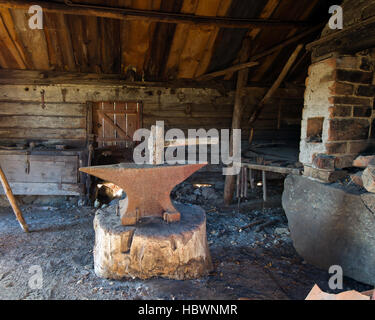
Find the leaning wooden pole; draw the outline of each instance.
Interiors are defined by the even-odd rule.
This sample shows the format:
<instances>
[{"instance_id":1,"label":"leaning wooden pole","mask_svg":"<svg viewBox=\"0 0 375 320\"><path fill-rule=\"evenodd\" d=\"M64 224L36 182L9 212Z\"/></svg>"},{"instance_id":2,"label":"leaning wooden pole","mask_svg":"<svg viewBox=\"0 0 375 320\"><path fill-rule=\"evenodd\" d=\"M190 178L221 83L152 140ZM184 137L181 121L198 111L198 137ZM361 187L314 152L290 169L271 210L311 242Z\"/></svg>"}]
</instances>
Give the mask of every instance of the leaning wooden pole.
<instances>
[{"instance_id":1,"label":"leaning wooden pole","mask_svg":"<svg viewBox=\"0 0 375 320\"><path fill-rule=\"evenodd\" d=\"M299 44L289 58L282 71L279 75L277 79L272 86L268 91L259 104L255 107L250 116L248 121L250 128L251 131L255 122L266 105L273 96L280 86L288 74L290 70L304 46L303 44Z\"/></svg>"},{"instance_id":2,"label":"leaning wooden pole","mask_svg":"<svg viewBox=\"0 0 375 320\"><path fill-rule=\"evenodd\" d=\"M0 165L0 179L5 193L12 207L18 221L22 229L28 234L29 230L21 211L18 206L16 198L14 196L10 186L5 175Z\"/></svg>"}]
</instances>

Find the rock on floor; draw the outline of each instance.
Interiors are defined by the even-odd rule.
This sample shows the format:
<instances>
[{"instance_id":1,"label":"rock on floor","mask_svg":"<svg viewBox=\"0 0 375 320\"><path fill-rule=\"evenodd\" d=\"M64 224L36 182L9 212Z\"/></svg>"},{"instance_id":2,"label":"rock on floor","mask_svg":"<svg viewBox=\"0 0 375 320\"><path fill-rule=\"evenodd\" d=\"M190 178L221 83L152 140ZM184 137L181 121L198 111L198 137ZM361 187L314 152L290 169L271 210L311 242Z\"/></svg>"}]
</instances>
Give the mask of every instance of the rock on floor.
<instances>
[{"instance_id":1,"label":"rock on floor","mask_svg":"<svg viewBox=\"0 0 375 320\"><path fill-rule=\"evenodd\" d=\"M343 267L344 275L368 284L375 285L375 239L374 235L375 227L375 215L365 203L363 199L364 194L349 192L338 184L325 184L300 176L290 176L285 181L285 188L283 196L283 206L288 218L292 238L297 252L308 262L326 270L335 264ZM366 197L365 198L367 203L372 202Z\"/></svg>"}]
</instances>

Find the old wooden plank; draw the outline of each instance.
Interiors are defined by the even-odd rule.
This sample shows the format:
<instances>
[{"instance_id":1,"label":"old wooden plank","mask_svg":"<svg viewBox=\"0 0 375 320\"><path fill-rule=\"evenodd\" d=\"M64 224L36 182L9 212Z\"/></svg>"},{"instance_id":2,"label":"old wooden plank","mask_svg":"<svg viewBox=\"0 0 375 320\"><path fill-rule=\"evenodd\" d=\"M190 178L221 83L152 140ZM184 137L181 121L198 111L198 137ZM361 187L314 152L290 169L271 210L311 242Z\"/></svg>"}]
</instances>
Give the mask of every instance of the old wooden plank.
<instances>
[{"instance_id":1,"label":"old wooden plank","mask_svg":"<svg viewBox=\"0 0 375 320\"><path fill-rule=\"evenodd\" d=\"M0 154L0 163L4 171L8 177L9 181L14 182L44 182L67 183L78 183L78 175L77 156L53 156L31 155L8 155Z\"/></svg>"},{"instance_id":2,"label":"old wooden plank","mask_svg":"<svg viewBox=\"0 0 375 320\"><path fill-rule=\"evenodd\" d=\"M268 165L261 165L249 163L242 162L241 166L244 167L246 167L253 170L257 170L265 172L271 172L283 174L289 174L300 175L301 173L301 169L292 168L280 167Z\"/></svg>"},{"instance_id":3,"label":"old wooden plank","mask_svg":"<svg viewBox=\"0 0 375 320\"><path fill-rule=\"evenodd\" d=\"M14 139L37 140L42 140L44 141L49 139L58 141L65 140L86 140L86 129L58 129L54 128L50 129L40 128L35 129L29 128L17 128L17 131L13 128L0 128L0 140Z\"/></svg>"},{"instance_id":4,"label":"old wooden plank","mask_svg":"<svg viewBox=\"0 0 375 320\"><path fill-rule=\"evenodd\" d=\"M53 103L46 103L44 110L40 103L32 102L14 101L9 102L0 102L0 116L11 115L18 115L41 116L59 116L82 117L85 115L85 109L84 104L75 104Z\"/></svg>"},{"instance_id":5,"label":"old wooden plank","mask_svg":"<svg viewBox=\"0 0 375 320\"><path fill-rule=\"evenodd\" d=\"M58 116L54 117L50 116L9 116L7 115L0 118L0 128L31 128L35 129L40 128L46 128L57 129L55 128L64 129L75 129L86 128L86 117L62 117Z\"/></svg>"},{"instance_id":6,"label":"old wooden plank","mask_svg":"<svg viewBox=\"0 0 375 320\"><path fill-rule=\"evenodd\" d=\"M42 183L30 183L10 182L10 187L12 188L14 195L66 195L77 196L82 195L82 186L78 184ZM3 188L0 188L0 194L4 194Z\"/></svg>"}]
</instances>

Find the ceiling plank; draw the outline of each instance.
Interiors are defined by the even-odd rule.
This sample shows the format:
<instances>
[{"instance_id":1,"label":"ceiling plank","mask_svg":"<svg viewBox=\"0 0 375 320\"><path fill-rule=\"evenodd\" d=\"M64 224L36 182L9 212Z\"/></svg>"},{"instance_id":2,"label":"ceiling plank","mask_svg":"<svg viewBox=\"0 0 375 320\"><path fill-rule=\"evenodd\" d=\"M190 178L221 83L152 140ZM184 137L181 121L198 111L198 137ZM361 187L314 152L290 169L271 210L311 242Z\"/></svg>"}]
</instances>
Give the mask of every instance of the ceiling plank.
<instances>
[{"instance_id":1,"label":"ceiling plank","mask_svg":"<svg viewBox=\"0 0 375 320\"><path fill-rule=\"evenodd\" d=\"M162 12L151 10L143 10L115 7L111 7L95 5L67 4L59 2L35 0L31 4L39 5L47 12L51 12L76 15L86 15L112 19L129 20L140 20L150 22L156 22L184 24L206 26L215 26L225 28L239 28L244 29L257 27L266 28L289 28L310 26L311 22L273 20L265 19L237 19L225 17L215 17L199 16L186 14ZM12 9L28 9L30 6L30 2L25 0L0 0L1 7Z\"/></svg>"},{"instance_id":2,"label":"ceiling plank","mask_svg":"<svg viewBox=\"0 0 375 320\"><path fill-rule=\"evenodd\" d=\"M26 69L27 68L25 57L21 48L17 43L14 28L13 21L7 9L0 9L0 38L11 54L16 63L17 67L21 69Z\"/></svg>"},{"instance_id":3,"label":"ceiling plank","mask_svg":"<svg viewBox=\"0 0 375 320\"><path fill-rule=\"evenodd\" d=\"M178 68L182 52L184 49L189 32L190 26L185 24L178 24L176 27L175 33L169 55L168 59L165 74L166 72L166 78L170 79L176 77L178 73ZM184 0L181 10L182 13L189 14L193 14L196 12L199 0Z\"/></svg>"},{"instance_id":4,"label":"ceiling plank","mask_svg":"<svg viewBox=\"0 0 375 320\"><path fill-rule=\"evenodd\" d=\"M210 36L205 49L202 52L199 59L199 64L196 69L193 78L198 77L206 72L209 66L214 52L214 48L220 29L219 27L213 27L210 33ZM232 4L232 0L221 0L218 7L217 11L216 16L227 16Z\"/></svg>"},{"instance_id":5,"label":"ceiling plank","mask_svg":"<svg viewBox=\"0 0 375 320\"><path fill-rule=\"evenodd\" d=\"M181 54L180 62L178 70L178 77L183 78L193 78L197 68L199 66L202 55L207 47L207 43L208 43L215 28L211 26L191 26L189 30L187 38L184 45L184 48ZM196 15L213 16L217 15L220 8L221 2L220 0L199 0L198 5L195 12Z\"/></svg>"},{"instance_id":6,"label":"ceiling plank","mask_svg":"<svg viewBox=\"0 0 375 320\"><path fill-rule=\"evenodd\" d=\"M260 18L266 19L270 18L280 4L280 0L268 0L260 15ZM259 28L255 28L250 30L249 29L248 36L250 39L255 40L261 31L263 29ZM233 71L228 71L230 72L226 73L225 80L227 80L231 79L233 75ZM238 57L234 63L234 65L238 63L240 58Z\"/></svg>"},{"instance_id":7,"label":"ceiling plank","mask_svg":"<svg viewBox=\"0 0 375 320\"><path fill-rule=\"evenodd\" d=\"M58 36L59 48L61 48L62 55L64 63L63 67L65 71L73 71L71 72L77 71L77 69L74 55L72 42L70 30L66 20L66 16L60 13L56 15L56 24L58 32ZM39 68L34 68L37 69Z\"/></svg>"},{"instance_id":8,"label":"ceiling plank","mask_svg":"<svg viewBox=\"0 0 375 320\"><path fill-rule=\"evenodd\" d=\"M129 69L135 68L136 73L143 76L144 72L147 53L149 52L151 43L155 29L155 25L146 19L143 21L127 21L123 24L121 37L122 47L122 72L125 72ZM159 2L155 2L140 0L133 0L131 4L134 7L138 9L158 9L154 7L161 4Z\"/></svg>"},{"instance_id":9,"label":"ceiling plank","mask_svg":"<svg viewBox=\"0 0 375 320\"><path fill-rule=\"evenodd\" d=\"M33 30L29 28L28 24L28 20L30 16L27 11L23 10L12 10L11 13L13 19L16 32L19 40L29 56L30 56L32 65L33 68L41 70L49 70L50 68L46 38L43 30L39 30L37 29Z\"/></svg>"}]
</instances>

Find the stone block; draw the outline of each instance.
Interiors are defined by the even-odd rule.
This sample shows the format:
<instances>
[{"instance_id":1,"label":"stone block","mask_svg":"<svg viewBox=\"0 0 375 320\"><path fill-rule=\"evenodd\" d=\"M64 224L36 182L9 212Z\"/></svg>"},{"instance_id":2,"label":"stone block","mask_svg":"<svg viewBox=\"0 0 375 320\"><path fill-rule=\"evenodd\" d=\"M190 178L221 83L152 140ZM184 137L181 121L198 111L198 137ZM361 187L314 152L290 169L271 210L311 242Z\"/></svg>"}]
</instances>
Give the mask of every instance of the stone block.
<instances>
[{"instance_id":1,"label":"stone block","mask_svg":"<svg viewBox=\"0 0 375 320\"><path fill-rule=\"evenodd\" d=\"M304 171L303 175L306 177L309 177L320 181L326 183L332 183L342 179L346 177L347 176L347 172L343 170L328 170L318 169L305 165L304 167Z\"/></svg>"},{"instance_id":2,"label":"stone block","mask_svg":"<svg viewBox=\"0 0 375 320\"><path fill-rule=\"evenodd\" d=\"M331 156L324 154L314 154L313 156L313 160L312 164L313 168L319 169L334 170L335 170L335 159L337 159L333 156Z\"/></svg>"},{"instance_id":3,"label":"stone block","mask_svg":"<svg viewBox=\"0 0 375 320\"><path fill-rule=\"evenodd\" d=\"M375 193L375 166L371 166L371 165L365 169L362 176L363 184L363 186L368 192Z\"/></svg>"},{"instance_id":4,"label":"stone block","mask_svg":"<svg viewBox=\"0 0 375 320\"><path fill-rule=\"evenodd\" d=\"M286 178L282 202L288 221L293 243L297 251L307 262L327 271L332 265L340 265L343 269L344 275L364 283L375 285L375 239L374 235L375 225L374 213L366 204L362 198L363 193L357 194L346 190L341 184L325 184L300 176L291 175Z\"/></svg>"}]
</instances>

